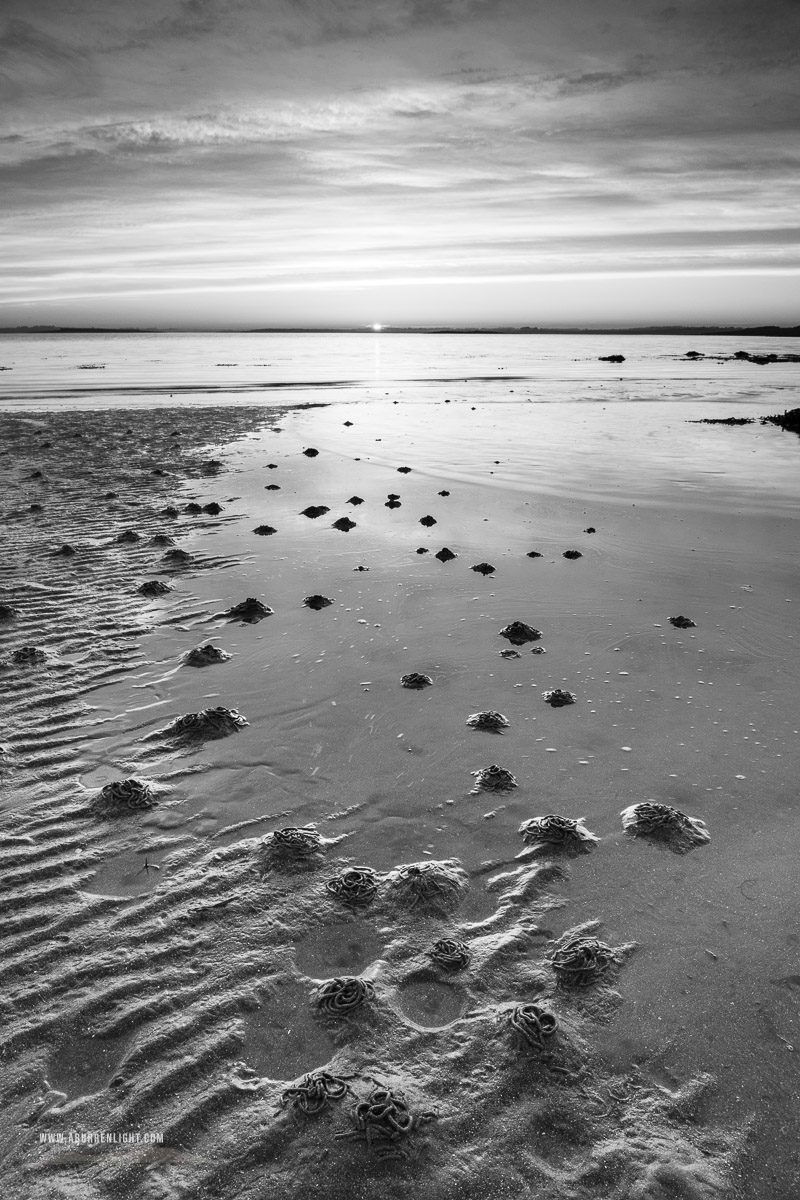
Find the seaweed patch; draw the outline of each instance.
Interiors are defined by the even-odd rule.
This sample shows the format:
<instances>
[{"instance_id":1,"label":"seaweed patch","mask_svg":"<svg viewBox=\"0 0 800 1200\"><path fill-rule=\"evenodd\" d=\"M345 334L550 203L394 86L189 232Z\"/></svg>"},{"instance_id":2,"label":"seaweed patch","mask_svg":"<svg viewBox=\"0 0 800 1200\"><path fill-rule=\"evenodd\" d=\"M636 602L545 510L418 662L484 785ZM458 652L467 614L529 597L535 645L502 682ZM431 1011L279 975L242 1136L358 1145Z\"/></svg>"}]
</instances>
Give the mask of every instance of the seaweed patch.
<instances>
[{"instance_id":1,"label":"seaweed patch","mask_svg":"<svg viewBox=\"0 0 800 1200\"><path fill-rule=\"evenodd\" d=\"M464 942L450 938L438 939L428 951L428 955L435 964L448 971L453 972L465 969L471 961L471 956L468 946Z\"/></svg>"},{"instance_id":2,"label":"seaweed patch","mask_svg":"<svg viewBox=\"0 0 800 1200\"><path fill-rule=\"evenodd\" d=\"M572 819L556 814L549 814L522 822L518 831L528 845L545 844L573 850L583 853L590 851L600 838L586 829L582 818Z\"/></svg>"},{"instance_id":3,"label":"seaweed patch","mask_svg":"<svg viewBox=\"0 0 800 1200\"><path fill-rule=\"evenodd\" d=\"M488 767L476 770L470 773L477 779L470 794L477 794L482 790L499 792L510 791L518 786L516 778L510 771L496 764L492 764Z\"/></svg>"},{"instance_id":4,"label":"seaweed patch","mask_svg":"<svg viewBox=\"0 0 800 1200\"><path fill-rule=\"evenodd\" d=\"M492 710L478 712L470 715L465 722L467 726L480 730L499 733L504 729L510 727L510 723L507 717L500 713Z\"/></svg>"},{"instance_id":5,"label":"seaweed patch","mask_svg":"<svg viewBox=\"0 0 800 1200\"><path fill-rule=\"evenodd\" d=\"M372 902L377 892L378 886L378 876L374 870L366 866L352 866L344 869L336 876L326 882L325 887L330 893L343 902L352 905L364 905Z\"/></svg>"},{"instance_id":6,"label":"seaweed patch","mask_svg":"<svg viewBox=\"0 0 800 1200\"><path fill-rule=\"evenodd\" d=\"M326 1015L337 1017L345 1016L374 998L374 985L358 976L342 976L325 981L313 991L313 1002L318 1009Z\"/></svg>"},{"instance_id":7,"label":"seaweed patch","mask_svg":"<svg viewBox=\"0 0 800 1200\"><path fill-rule=\"evenodd\" d=\"M556 1033L558 1026L557 1018L550 1012L536 1003L527 1003L514 1006L509 1016L511 1027L522 1036L525 1041L539 1051L547 1050L547 1043Z\"/></svg>"}]
</instances>

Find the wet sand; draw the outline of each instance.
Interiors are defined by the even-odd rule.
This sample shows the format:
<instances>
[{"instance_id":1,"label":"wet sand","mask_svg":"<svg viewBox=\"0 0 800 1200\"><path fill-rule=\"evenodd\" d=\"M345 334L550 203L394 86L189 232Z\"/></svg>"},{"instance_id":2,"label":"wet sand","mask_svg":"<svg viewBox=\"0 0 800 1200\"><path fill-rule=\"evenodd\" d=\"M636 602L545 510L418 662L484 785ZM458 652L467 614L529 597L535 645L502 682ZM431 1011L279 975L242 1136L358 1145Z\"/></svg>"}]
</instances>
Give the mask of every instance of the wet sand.
<instances>
[{"instance_id":1,"label":"wet sand","mask_svg":"<svg viewBox=\"0 0 800 1200\"><path fill-rule=\"evenodd\" d=\"M4 698L0 783L5 934L2 993L6 1190L34 1196L451 1197L771 1197L791 1194L798 1085L795 766L800 675L791 611L800 603L795 566L797 531L788 490L769 491L799 449L788 433L671 425L663 406L636 431L624 413L405 404L382 407L337 402L315 410L246 408L5 415L3 509L9 542L0 636ZM623 832L620 811L649 798L706 821L712 841L683 853ZM586 986L571 986L553 967L554 942L570 931L601 939L616 955ZM547 813L582 819L601 841L584 855L525 845L519 824ZM164 1145L86 1148L41 1144L39 1134L95 1129L163 1131ZM324 840L309 862L273 863L262 841L277 829L308 826ZM369 983L368 999L341 1018L320 1011L313 998L324 981L353 975ZM303 1074L324 1069L349 1089L309 1115L284 1096ZM94 802L103 786L129 777L148 781L154 806L104 815ZM363 1117L380 1085L412 1114L392 1141ZM376 873L372 902L350 907L325 885L354 864ZM244 717L207 736L175 737L176 718L224 707ZM530 1041L511 1020L517 1005L536 1004L558 1023L555 1035ZM450 974L429 957L441 937L466 943L469 965ZM475 791L475 773L496 763L515 776L513 791ZM542 632L510 659L501 629L516 620ZM251 624L226 614L250 597L271 609ZM231 657L193 667L185 656L209 643ZM637 436L659 437L657 454L631 459ZM466 724L477 711L504 715L495 731ZM551 708L544 692L569 690L576 703ZM138 589L155 578L171 589L151 599ZM588 430L604 440L602 456L575 435ZM428 675L431 687L403 688L402 675ZM14 661L24 646L43 650L43 661Z\"/></svg>"}]
</instances>

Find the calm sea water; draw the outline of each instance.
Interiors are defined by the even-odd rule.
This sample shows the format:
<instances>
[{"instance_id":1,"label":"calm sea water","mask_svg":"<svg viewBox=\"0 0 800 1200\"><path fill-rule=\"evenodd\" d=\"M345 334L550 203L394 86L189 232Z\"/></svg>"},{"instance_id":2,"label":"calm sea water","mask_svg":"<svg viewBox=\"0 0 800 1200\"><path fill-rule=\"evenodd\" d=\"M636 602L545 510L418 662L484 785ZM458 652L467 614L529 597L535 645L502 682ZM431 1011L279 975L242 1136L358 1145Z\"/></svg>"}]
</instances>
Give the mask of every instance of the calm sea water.
<instances>
[{"instance_id":1,"label":"calm sea water","mask_svg":"<svg viewBox=\"0 0 800 1200\"><path fill-rule=\"evenodd\" d=\"M799 352L800 339L567 335L309 334L182 333L178 334L7 335L0 342L0 408L33 409L195 405L328 405L309 414L317 441L328 433L334 451L344 417L354 420L374 447L374 459L402 452L419 469L520 491L530 489L641 503L657 501L721 510L742 505L752 512L787 514L799 501L796 437L759 425L743 430L689 424L703 417L761 416L798 405L799 365L722 361L737 352ZM624 354L624 363L600 362L602 355ZM698 361L685 358L690 349L707 356Z\"/></svg>"},{"instance_id":2,"label":"calm sea water","mask_svg":"<svg viewBox=\"0 0 800 1200\"><path fill-rule=\"evenodd\" d=\"M729 355L739 349L764 352L799 351L799 339L566 335L500 335L167 333L163 334L5 335L0 345L0 403L17 407L76 404L80 406L162 402L164 398L217 403L225 399L266 402L286 402L282 391L316 392L324 388L353 388L381 397L382 389L403 386L406 399L447 392L454 394L480 393L482 399L503 398L510 390L538 401L594 399L601 386L608 401L700 399L746 402L770 396L781 403L798 384L798 364L759 366L746 363L693 362L684 358L689 349L708 355ZM624 364L599 363L600 355L623 353Z\"/></svg>"}]
</instances>

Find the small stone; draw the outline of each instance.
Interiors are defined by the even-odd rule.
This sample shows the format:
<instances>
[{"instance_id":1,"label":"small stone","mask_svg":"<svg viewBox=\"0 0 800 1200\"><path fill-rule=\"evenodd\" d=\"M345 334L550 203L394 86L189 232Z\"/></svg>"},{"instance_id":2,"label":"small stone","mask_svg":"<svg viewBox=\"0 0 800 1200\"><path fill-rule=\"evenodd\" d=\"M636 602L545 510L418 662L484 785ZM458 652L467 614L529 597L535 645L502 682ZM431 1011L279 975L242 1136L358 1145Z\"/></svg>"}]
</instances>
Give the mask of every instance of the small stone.
<instances>
[{"instance_id":1,"label":"small stone","mask_svg":"<svg viewBox=\"0 0 800 1200\"><path fill-rule=\"evenodd\" d=\"M163 595L169 593L171 589L169 585L159 580L148 580L141 584L137 590L138 593L146 597L154 597Z\"/></svg>"},{"instance_id":2,"label":"small stone","mask_svg":"<svg viewBox=\"0 0 800 1200\"><path fill-rule=\"evenodd\" d=\"M301 514L311 519L315 519L329 512L330 510L328 506L320 505L312 505L301 511Z\"/></svg>"},{"instance_id":3,"label":"small stone","mask_svg":"<svg viewBox=\"0 0 800 1200\"><path fill-rule=\"evenodd\" d=\"M275 528L269 525L260 525L254 528L253 532L260 536L269 536L277 532Z\"/></svg>"},{"instance_id":4,"label":"small stone","mask_svg":"<svg viewBox=\"0 0 800 1200\"><path fill-rule=\"evenodd\" d=\"M520 621L514 621L503 628L500 632L500 636L504 637L514 645L520 645L530 642L538 641L542 636L541 631Z\"/></svg>"},{"instance_id":5,"label":"small stone","mask_svg":"<svg viewBox=\"0 0 800 1200\"><path fill-rule=\"evenodd\" d=\"M430 527L436 524L437 522L435 518L429 515L427 515L420 519L419 523L426 527Z\"/></svg>"},{"instance_id":6,"label":"small stone","mask_svg":"<svg viewBox=\"0 0 800 1200\"><path fill-rule=\"evenodd\" d=\"M320 610L325 607L332 605L335 602L329 598L319 594L306 596L303 601L303 606L316 610Z\"/></svg>"},{"instance_id":7,"label":"small stone","mask_svg":"<svg viewBox=\"0 0 800 1200\"><path fill-rule=\"evenodd\" d=\"M546 691L542 694L544 701L554 708L570 705L575 703L577 699L575 694L560 688L554 688Z\"/></svg>"},{"instance_id":8,"label":"small stone","mask_svg":"<svg viewBox=\"0 0 800 1200\"><path fill-rule=\"evenodd\" d=\"M319 454L318 450L312 447L304 449L303 454L308 457L315 457Z\"/></svg>"},{"instance_id":9,"label":"small stone","mask_svg":"<svg viewBox=\"0 0 800 1200\"><path fill-rule=\"evenodd\" d=\"M185 657L185 664L196 667L203 667L223 662L231 659L232 655L210 643L190 650Z\"/></svg>"},{"instance_id":10,"label":"small stone","mask_svg":"<svg viewBox=\"0 0 800 1200\"><path fill-rule=\"evenodd\" d=\"M210 515L218 515L223 511L222 506L215 502L211 502L201 507L203 511Z\"/></svg>"},{"instance_id":11,"label":"small stone","mask_svg":"<svg viewBox=\"0 0 800 1200\"><path fill-rule=\"evenodd\" d=\"M447 547L442 547L434 556L441 562L447 562L456 558L457 554L453 552Z\"/></svg>"},{"instance_id":12,"label":"small stone","mask_svg":"<svg viewBox=\"0 0 800 1200\"><path fill-rule=\"evenodd\" d=\"M570 560L574 560L582 557L582 553L577 550L572 549L563 552L562 557Z\"/></svg>"},{"instance_id":13,"label":"small stone","mask_svg":"<svg viewBox=\"0 0 800 1200\"><path fill-rule=\"evenodd\" d=\"M682 615L679 616L667 618L673 627L683 629L692 627L696 627L696 623L692 619Z\"/></svg>"},{"instance_id":14,"label":"small stone","mask_svg":"<svg viewBox=\"0 0 800 1200\"><path fill-rule=\"evenodd\" d=\"M428 675L416 672L411 672L402 676L400 681L402 686L409 689L422 689L433 685L433 679Z\"/></svg>"},{"instance_id":15,"label":"small stone","mask_svg":"<svg viewBox=\"0 0 800 1200\"><path fill-rule=\"evenodd\" d=\"M356 526L356 523L347 517L341 517L332 523L332 527L338 530L347 532Z\"/></svg>"},{"instance_id":16,"label":"small stone","mask_svg":"<svg viewBox=\"0 0 800 1200\"><path fill-rule=\"evenodd\" d=\"M480 573L484 576L495 573L495 567L485 562L480 563L472 566L471 570L475 572Z\"/></svg>"},{"instance_id":17,"label":"small stone","mask_svg":"<svg viewBox=\"0 0 800 1200\"><path fill-rule=\"evenodd\" d=\"M466 725L476 729L487 731L498 732L510 726L509 720L502 714L495 711L488 710L478 712L470 715L467 720Z\"/></svg>"},{"instance_id":18,"label":"small stone","mask_svg":"<svg viewBox=\"0 0 800 1200\"><path fill-rule=\"evenodd\" d=\"M275 611L256 598L248 597L243 601L227 610L225 615L250 623L254 623L271 614Z\"/></svg>"}]
</instances>

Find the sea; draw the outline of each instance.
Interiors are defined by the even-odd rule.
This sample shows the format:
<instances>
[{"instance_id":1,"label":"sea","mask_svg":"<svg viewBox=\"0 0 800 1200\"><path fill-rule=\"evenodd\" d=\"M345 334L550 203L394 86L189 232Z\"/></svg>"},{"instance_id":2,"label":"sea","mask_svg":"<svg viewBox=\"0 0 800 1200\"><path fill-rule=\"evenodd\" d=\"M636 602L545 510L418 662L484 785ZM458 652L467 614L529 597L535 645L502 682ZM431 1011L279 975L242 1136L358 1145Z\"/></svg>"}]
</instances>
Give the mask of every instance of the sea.
<instances>
[{"instance_id":1,"label":"sea","mask_svg":"<svg viewBox=\"0 0 800 1200\"><path fill-rule=\"evenodd\" d=\"M0 411L251 405L271 407L324 405L357 409L363 433L368 425L377 443L388 430L411 432L417 465L469 482L480 473L490 485L524 491L536 480L538 488L584 497L648 503L651 495L669 493L677 505L727 511L733 501L766 516L795 511L798 495L796 439L755 428L746 439L739 430L713 431L691 422L731 417L762 418L800 405L800 364L758 363L733 358L741 350L755 355L800 353L800 339L725 335L701 336L396 333L173 333L19 334L0 337ZM488 443L514 446L513 456L501 455L489 477L484 470ZM445 404L475 408L475 421L454 423Z\"/></svg>"}]
</instances>

